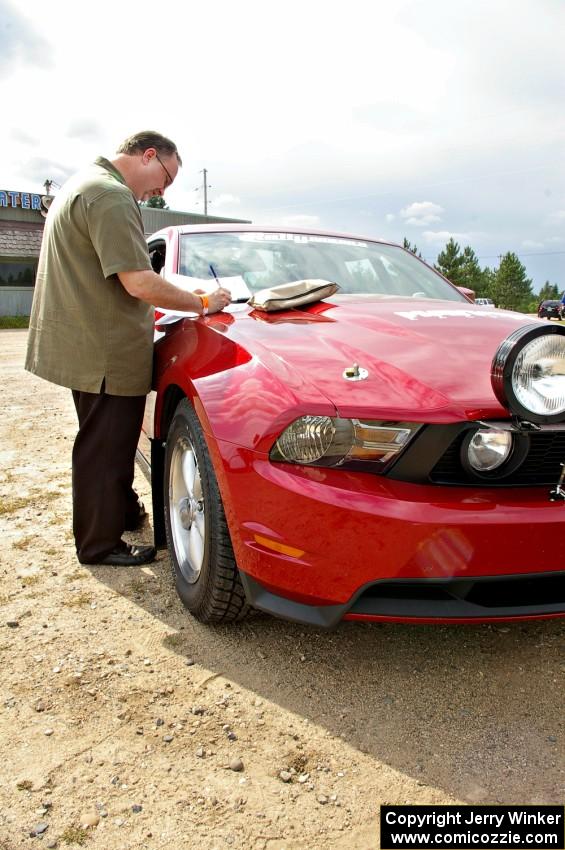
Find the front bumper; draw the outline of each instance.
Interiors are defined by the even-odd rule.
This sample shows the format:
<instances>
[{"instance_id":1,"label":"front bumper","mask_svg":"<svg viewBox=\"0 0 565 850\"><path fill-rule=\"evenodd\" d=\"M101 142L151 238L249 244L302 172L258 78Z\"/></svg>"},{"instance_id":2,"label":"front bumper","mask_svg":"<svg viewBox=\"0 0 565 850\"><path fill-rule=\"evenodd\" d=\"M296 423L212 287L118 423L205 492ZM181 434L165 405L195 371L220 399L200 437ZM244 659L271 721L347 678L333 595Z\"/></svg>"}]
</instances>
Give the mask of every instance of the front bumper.
<instances>
[{"instance_id":1,"label":"front bumper","mask_svg":"<svg viewBox=\"0 0 565 850\"><path fill-rule=\"evenodd\" d=\"M257 607L296 620L312 622L307 610L317 608L322 613L312 615L319 626L331 625L343 618L479 620L520 617L565 616L565 582L560 568L565 564L565 503L550 503L547 488L479 488L414 484L362 473L274 464L263 455L220 442L214 459L238 565L250 600ZM279 550L289 547L295 554Z\"/></svg>"},{"instance_id":2,"label":"front bumper","mask_svg":"<svg viewBox=\"0 0 565 850\"><path fill-rule=\"evenodd\" d=\"M240 573L248 601L254 607L277 617L326 629L334 628L343 619L353 619L426 623L447 622L467 623L502 620L559 617L565 615L565 572L518 576L486 577L448 580L434 579L385 581L372 583L358 591L346 605L315 606L297 602L270 592L257 581L244 573Z\"/></svg>"}]
</instances>

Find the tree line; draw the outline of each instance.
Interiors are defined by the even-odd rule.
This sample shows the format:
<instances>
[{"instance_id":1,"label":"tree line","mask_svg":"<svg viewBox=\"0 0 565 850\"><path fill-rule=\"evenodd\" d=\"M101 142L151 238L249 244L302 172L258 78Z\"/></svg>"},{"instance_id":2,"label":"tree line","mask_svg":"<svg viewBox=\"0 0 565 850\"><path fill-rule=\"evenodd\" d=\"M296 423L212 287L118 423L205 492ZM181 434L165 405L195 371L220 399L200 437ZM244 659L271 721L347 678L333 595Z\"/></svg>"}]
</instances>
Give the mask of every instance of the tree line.
<instances>
[{"instance_id":1,"label":"tree line","mask_svg":"<svg viewBox=\"0 0 565 850\"><path fill-rule=\"evenodd\" d=\"M474 290L476 297L486 297L492 299L497 307L525 312L535 312L540 301L548 299L560 300L561 294L558 285L546 281L537 296L532 290L532 279L527 277L526 269L514 252L508 252L501 257L499 266L495 269L487 266L481 268L474 250L469 246L462 247L451 237L437 257L434 267L454 284ZM419 257L423 258L417 247L404 238L404 247Z\"/></svg>"}]
</instances>

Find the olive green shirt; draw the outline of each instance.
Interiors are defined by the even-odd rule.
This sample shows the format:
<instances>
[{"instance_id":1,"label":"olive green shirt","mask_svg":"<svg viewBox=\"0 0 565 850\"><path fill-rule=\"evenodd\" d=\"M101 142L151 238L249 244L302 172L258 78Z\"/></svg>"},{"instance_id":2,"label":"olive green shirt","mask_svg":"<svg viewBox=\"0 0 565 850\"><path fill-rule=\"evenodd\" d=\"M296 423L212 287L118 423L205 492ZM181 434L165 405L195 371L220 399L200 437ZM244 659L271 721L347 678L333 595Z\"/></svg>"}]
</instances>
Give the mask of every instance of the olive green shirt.
<instances>
[{"instance_id":1,"label":"olive green shirt","mask_svg":"<svg viewBox=\"0 0 565 850\"><path fill-rule=\"evenodd\" d=\"M39 261L31 315L25 369L53 383L81 391L99 393L104 380L106 394L131 396L147 394L151 385L153 338L153 307L130 295L120 282L117 272L151 269L141 216L137 201L121 175L108 160L99 157L95 163L69 180L55 198L47 215Z\"/></svg>"}]
</instances>

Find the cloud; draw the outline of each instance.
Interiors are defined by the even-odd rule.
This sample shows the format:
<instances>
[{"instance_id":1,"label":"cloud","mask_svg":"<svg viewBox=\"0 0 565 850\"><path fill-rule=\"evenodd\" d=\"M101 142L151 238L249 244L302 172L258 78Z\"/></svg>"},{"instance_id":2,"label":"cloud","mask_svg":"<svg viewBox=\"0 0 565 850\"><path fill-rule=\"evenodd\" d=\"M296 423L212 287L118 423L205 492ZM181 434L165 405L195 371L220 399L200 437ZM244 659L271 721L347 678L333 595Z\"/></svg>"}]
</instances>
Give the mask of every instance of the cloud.
<instances>
[{"instance_id":1,"label":"cloud","mask_svg":"<svg viewBox=\"0 0 565 850\"><path fill-rule=\"evenodd\" d=\"M20 61L24 64L32 64L44 68L51 67L51 49L47 42L43 39L20 13L6 0L0 0L0 78L8 77L14 70L14 65Z\"/></svg>"},{"instance_id":2,"label":"cloud","mask_svg":"<svg viewBox=\"0 0 565 850\"><path fill-rule=\"evenodd\" d=\"M532 240L524 240L522 243L522 247L526 249L539 249L545 247L543 242L536 241Z\"/></svg>"},{"instance_id":3,"label":"cloud","mask_svg":"<svg viewBox=\"0 0 565 850\"><path fill-rule=\"evenodd\" d=\"M72 120L68 127L66 135L70 138L78 138L84 140L91 140L98 141L105 137L104 131L101 126L97 121L87 118L77 118Z\"/></svg>"},{"instance_id":4,"label":"cloud","mask_svg":"<svg viewBox=\"0 0 565 850\"><path fill-rule=\"evenodd\" d=\"M61 185L66 181L73 171L67 164L62 164L54 160L43 157L33 157L25 161L22 161L20 169L21 175L42 185L47 178Z\"/></svg>"},{"instance_id":5,"label":"cloud","mask_svg":"<svg viewBox=\"0 0 565 850\"><path fill-rule=\"evenodd\" d=\"M24 144L37 147L39 143L38 139L25 132L25 131L19 128L13 128L10 133L10 137L16 142L20 144Z\"/></svg>"},{"instance_id":6,"label":"cloud","mask_svg":"<svg viewBox=\"0 0 565 850\"><path fill-rule=\"evenodd\" d=\"M440 205L427 201L415 202L404 208L400 212L401 218L405 219L406 223L414 226L423 227L441 221L441 214L445 211Z\"/></svg>"},{"instance_id":7,"label":"cloud","mask_svg":"<svg viewBox=\"0 0 565 850\"><path fill-rule=\"evenodd\" d=\"M387 213L385 216L385 220L388 222L390 222L394 221L396 217L395 215L391 213Z\"/></svg>"},{"instance_id":8,"label":"cloud","mask_svg":"<svg viewBox=\"0 0 565 850\"><path fill-rule=\"evenodd\" d=\"M558 210L549 214L548 218L551 223L559 223L565 221L565 210Z\"/></svg>"},{"instance_id":9,"label":"cloud","mask_svg":"<svg viewBox=\"0 0 565 850\"><path fill-rule=\"evenodd\" d=\"M469 233L456 233L445 230L443 231L423 231L422 236L427 243L441 244L446 243L452 238L459 243L464 242L468 244L473 240L473 234Z\"/></svg>"},{"instance_id":10,"label":"cloud","mask_svg":"<svg viewBox=\"0 0 565 850\"><path fill-rule=\"evenodd\" d=\"M499 117L505 118L496 107L522 109L548 104L558 98L563 85L562 35L565 24L565 5L557 0L540 0L520 4L520 15L513 17L516 5L509 0L499 0L496 4L486 0L462 0L454 6L435 1L431 3L411 3L410 15L405 15L405 25L419 36L429 49L434 46L456 52L457 58L452 74L447 75L443 86L444 102L450 104L449 122L460 108L468 109L474 123L484 125L490 131L492 123ZM527 75L522 72L526 67L532 70ZM533 122L535 132L539 134L539 127ZM554 113L554 123L559 120Z\"/></svg>"},{"instance_id":11,"label":"cloud","mask_svg":"<svg viewBox=\"0 0 565 850\"><path fill-rule=\"evenodd\" d=\"M425 123L422 113L413 107L408 105L395 102L380 101L375 103L367 103L356 106L352 109L352 117L357 121L388 132L399 132L414 131Z\"/></svg>"},{"instance_id":12,"label":"cloud","mask_svg":"<svg viewBox=\"0 0 565 850\"><path fill-rule=\"evenodd\" d=\"M224 193L215 198L211 202L216 210L221 207L239 205L241 204L241 199L238 197L228 193Z\"/></svg>"},{"instance_id":13,"label":"cloud","mask_svg":"<svg viewBox=\"0 0 565 850\"><path fill-rule=\"evenodd\" d=\"M318 225L320 222L320 218L316 215L299 214L285 217L281 221L281 225L292 227L292 226L308 228Z\"/></svg>"}]
</instances>

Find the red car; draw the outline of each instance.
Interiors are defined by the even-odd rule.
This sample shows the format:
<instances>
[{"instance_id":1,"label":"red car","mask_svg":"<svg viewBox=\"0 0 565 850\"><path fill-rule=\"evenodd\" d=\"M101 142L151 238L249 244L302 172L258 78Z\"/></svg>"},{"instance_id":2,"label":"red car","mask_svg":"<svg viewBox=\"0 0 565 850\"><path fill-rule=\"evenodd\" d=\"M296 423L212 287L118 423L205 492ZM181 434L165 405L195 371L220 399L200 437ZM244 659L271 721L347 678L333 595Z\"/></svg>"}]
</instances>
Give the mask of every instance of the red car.
<instances>
[{"instance_id":1,"label":"red car","mask_svg":"<svg viewBox=\"0 0 565 850\"><path fill-rule=\"evenodd\" d=\"M204 317L158 313L155 353L154 391L149 395L141 449L152 465L155 535L161 545L166 535L178 593L190 612L204 622L236 620L254 608L291 620L332 628L343 619L431 622L470 622L565 616L565 491L561 487L565 448L565 328L504 310L484 311L411 252L394 245L341 234L232 225L170 227L148 240L154 269L191 289L214 289L218 281L231 290L235 302L222 313ZM281 301L274 313L247 304L251 294L260 303L262 290L311 279L340 285L335 295L297 307Z\"/></svg>"}]
</instances>

